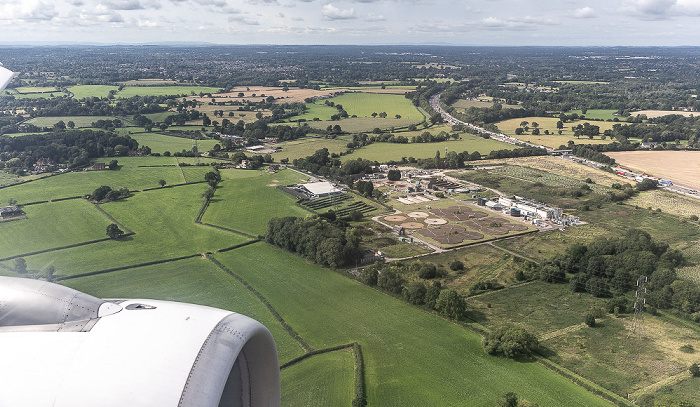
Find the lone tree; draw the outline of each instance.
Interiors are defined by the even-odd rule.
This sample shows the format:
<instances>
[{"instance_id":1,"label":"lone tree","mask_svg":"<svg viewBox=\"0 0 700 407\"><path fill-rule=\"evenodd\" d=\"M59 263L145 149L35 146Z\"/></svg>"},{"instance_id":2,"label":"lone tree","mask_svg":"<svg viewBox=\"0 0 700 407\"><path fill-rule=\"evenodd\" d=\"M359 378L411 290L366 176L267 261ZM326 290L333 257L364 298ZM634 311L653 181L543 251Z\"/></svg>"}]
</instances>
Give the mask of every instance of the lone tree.
<instances>
[{"instance_id":1,"label":"lone tree","mask_svg":"<svg viewBox=\"0 0 700 407\"><path fill-rule=\"evenodd\" d=\"M483 345L486 352L492 355L500 355L509 358L515 358L533 353L538 347L538 338L524 329L519 327L504 326L495 330L484 340Z\"/></svg>"},{"instance_id":2,"label":"lone tree","mask_svg":"<svg viewBox=\"0 0 700 407\"><path fill-rule=\"evenodd\" d=\"M14 260L14 269L17 273L22 274L28 273L27 272L27 266L26 261L24 258L20 257Z\"/></svg>"},{"instance_id":3,"label":"lone tree","mask_svg":"<svg viewBox=\"0 0 700 407\"><path fill-rule=\"evenodd\" d=\"M109 163L108 168L111 170L117 170L119 169L118 160L111 160Z\"/></svg>"},{"instance_id":4,"label":"lone tree","mask_svg":"<svg viewBox=\"0 0 700 407\"><path fill-rule=\"evenodd\" d=\"M162 179L161 178L158 182L158 184L161 186L159 187L164 187L166 185L166 181Z\"/></svg>"},{"instance_id":5,"label":"lone tree","mask_svg":"<svg viewBox=\"0 0 700 407\"><path fill-rule=\"evenodd\" d=\"M113 224L108 225L106 229L106 234L112 239L117 239L124 235L124 231L123 231L119 228L117 224L111 223Z\"/></svg>"},{"instance_id":6,"label":"lone tree","mask_svg":"<svg viewBox=\"0 0 700 407\"><path fill-rule=\"evenodd\" d=\"M697 364L699 363L693 363L689 368L690 373L694 376L692 377L700 377L700 366Z\"/></svg>"}]
</instances>

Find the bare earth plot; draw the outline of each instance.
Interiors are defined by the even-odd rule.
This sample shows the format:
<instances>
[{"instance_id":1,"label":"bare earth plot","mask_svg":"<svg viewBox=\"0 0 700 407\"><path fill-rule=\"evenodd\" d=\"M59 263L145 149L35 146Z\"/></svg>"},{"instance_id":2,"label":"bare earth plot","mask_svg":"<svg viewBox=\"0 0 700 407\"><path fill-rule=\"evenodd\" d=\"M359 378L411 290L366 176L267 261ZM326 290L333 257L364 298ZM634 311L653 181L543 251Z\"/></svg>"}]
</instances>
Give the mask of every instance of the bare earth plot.
<instances>
[{"instance_id":1,"label":"bare earth plot","mask_svg":"<svg viewBox=\"0 0 700 407\"><path fill-rule=\"evenodd\" d=\"M627 152L615 152L607 153L607 155L616 160L618 164L648 173L671 181L675 183L695 189L700 189L700 151L631 151Z\"/></svg>"},{"instance_id":2,"label":"bare earth plot","mask_svg":"<svg viewBox=\"0 0 700 407\"><path fill-rule=\"evenodd\" d=\"M697 112L672 111L659 110L643 110L641 111L631 112L631 116L641 115L645 115L649 118L661 117L662 116L675 114L673 115L681 115L686 117L690 117L697 114Z\"/></svg>"}]
</instances>

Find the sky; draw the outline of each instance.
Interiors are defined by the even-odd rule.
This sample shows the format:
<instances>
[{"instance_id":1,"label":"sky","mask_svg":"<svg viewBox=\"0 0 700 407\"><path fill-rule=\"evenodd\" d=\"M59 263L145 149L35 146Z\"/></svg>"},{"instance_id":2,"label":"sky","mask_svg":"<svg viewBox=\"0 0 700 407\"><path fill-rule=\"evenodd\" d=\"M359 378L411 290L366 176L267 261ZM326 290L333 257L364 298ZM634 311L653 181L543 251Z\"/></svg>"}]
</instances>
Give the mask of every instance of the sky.
<instances>
[{"instance_id":1,"label":"sky","mask_svg":"<svg viewBox=\"0 0 700 407\"><path fill-rule=\"evenodd\" d=\"M518 46L534 45L577 46L700 46L700 0L409 0L0 0L0 45L35 43L40 44L71 43L130 44L176 42L205 42L223 44L431 44Z\"/></svg>"}]
</instances>

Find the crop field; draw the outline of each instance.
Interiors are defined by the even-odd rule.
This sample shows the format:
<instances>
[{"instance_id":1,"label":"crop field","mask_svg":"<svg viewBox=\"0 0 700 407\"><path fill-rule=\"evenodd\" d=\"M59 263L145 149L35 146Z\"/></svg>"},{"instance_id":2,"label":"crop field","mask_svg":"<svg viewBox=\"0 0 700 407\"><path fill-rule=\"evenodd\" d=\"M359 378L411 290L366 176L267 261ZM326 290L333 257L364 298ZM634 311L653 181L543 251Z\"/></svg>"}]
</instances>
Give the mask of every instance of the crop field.
<instances>
[{"instance_id":1,"label":"crop field","mask_svg":"<svg viewBox=\"0 0 700 407\"><path fill-rule=\"evenodd\" d=\"M632 205L636 205L645 208L651 207L655 209L659 208L663 212L677 215L682 217L687 218L693 215L700 217L700 199L692 198L675 193L657 189L643 192L633 197L626 202Z\"/></svg>"},{"instance_id":2,"label":"crop field","mask_svg":"<svg viewBox=\"0 0 700 407\"><path fill-rule=\"evenodd\" d=\"M218 88L202 86L194 86L176 85L174 86L127 86L116 94L116 98L127 98L135 96L168 96L191 95L193 91L195 94L204 93L217 93L220 89Z\"/></svg>"},{"instance_id":3,"label":"crop field","mask_svg":"<svg viewBox=\"0 0 700 407\"><path fill-rule=\"evenodd\" d=\"M296 198L275 187L279 185L286 185L299 182L300 174L289 170L284 170L274 174L248 170L221 170L222 180L210 205L202 219L203 222L225 227L254 235L264 235L269 220L273 217L295 216L304 217L310 213L295 205ZM245 173L246 178L238 178L236 173Z\"/></svg>"},{"instance_id":4,"label":"crop field","mask_svg":"<svg viewBox=\"0 0 700 407\"><path fill-rule=\"evenodd\" d=\"M256 244L216 255L217 259L240 275L266 298L282 317L310 345L318 349L356 341L361 344L365 361L365 374L369 405L425 406L430 405L453 405L492 406L495 399L510 390L540 405L609 405L604 401L536 363L523 363L485 355L478 335L364 286L345 277L310 264L281 250L260 244Z\"/></svg>"},{"instance_id":5,"label":"crop field","mask_svg":"<svg viewBox=\"0 0 700 407\"><path fill-rule=\"evenodd\" d=\"M159 179L164 179L168 185L183 183L182 176L179 169L175 166L176 162L175 157L117 157L121 169L114 171L102 171L72 172L37 180L30 183L18 185L0 189L0 202L5 202L12 197L21 204L38 201L87 195L91 193L101 185L108 185L115 189L124 187L134 190L157 187ZM146 165L173 165L173 167L139 167ZM107 163L112 158L108 158Z\"/></svg>"},{"instance_id":6,"label":"crop field","mask_svg":"<svg viewBox=\"0 0 700 407\"><path fill-rule=\"evenodd\" d=\"M66 89L75 96L73 97L78 100L90 97L104 98L108 97L110 90L118 91L118 87L109 85L78 85L76 86L71 86Z\"/></svg>"},{"instance_id":7,"label":"crop field","mask_svg":"<svg viewBox=\"0 0 700 407\"><path fill-rule=\"evenodd\" d=\"M170 136L152 132L150 133L139 133L130 135L132 138L138 141L140 146L146 146L150 147L153 153L162 153L169 150L172 153L184 150L191 150L195 145L195 141L191 139L179 137ZM211 139L206 140L197 140L198 151L210 151L219 141Z\"/></svg>"},{"instance_id":8,"label":"crop field","mask_svg":"<svg viewBox=\"0 0 700 407\"><path fill-rule=\"evenodd\" d=\"M595 183L601 185L610 186L614 183L622 184L631 182L611 173L577 163L573 161L547 155L547 156L512 158L497 160L485 160L478 163L480 167L486 167L491 165L498 166L505 164L527 167L575 179L582 180L589 178Z\"/></svg>"},{"instance_id":9,"label":"crop field","mask_svg":"<svg viewBox=\"0 0 700 407\"><path fill-rule=\"evenodd\" d=\"M690 187L694 189L700 190L700 178L698 175L700 172L700 151L630 151L628 152L612 152L606 154L615 159L618 164L645 172L674 182L674 183Z\"/></svg>"},{"instance_id":10,"label":"crop field","mask_svg":"<svg viewBox=\"0 0 700 407\"><path fill-rule=\"evenodd\" d=\"M92 127L92 123L98 120L113 120L119 117L107 116L57 116L53 117L39 117L31 119L26 123L29 123L39 127L52 127L56 122L62 121L67 124L69 120L74 122L76 128L88 128Z\"/></svg>"},{"instance_id":11,"label":"crop field","mask_svg":"<svg viewBox=\"0 0 700 407\"><path fill-rule=\"evenodd\" d=\"M565 123L560 136L556 127L556 122L560 119L548 117L526 117L522 118L510 119L495 123L501 132L524 141L547 146L557 148L561 145L566 145L569 140L573 141L578 144L606 144L615 140L607 139L603 140L599 137L592 139L585 137L578 139L573 136L572 126L585 123L587 120L580 120ZM519 127L522 121L535 122L539 123L540 135L531 135L531 131L522 135L516 136L515 129ZM590 124L599 126L601 134L608 129L612 129L613 122L588 121ZM544 135L544 130L549 130L550 135Z\"/></svg>"},{"instance_id":12,"label":"crop field","mask_svg":"<svg viewBox=\"0 0 700 407\"><path fill-rule=\"evenodd\" d=\"M196 257L162 264L133 268L102 275L83 277L75 279L65 280L63 284L102 298L138 298L185 302L231 310L253 318L265 325L273 334L277 347L280 363L284 363L302 354L302 348L283 329L263 304L239 282L231 277L209 260Z\"/></svg>"},{"instance_id":13,"label":"crop field","mask_svg":"<svg viewBox=\"0 0 700 407\"><path fill-rule=\"evenodd\" d=\"M365 216L371 216L386 210L369 200L352 193L346 193L338 195L303 202L300 204L309 210L318 213L324 213L333 210L337 216L342 217L349 215L351 211L356 210L360 212Z\"/></svg>"},{"instance_id":14,"label":"crop field","mask_svg":"<svg viewBox=\"0 0 700 407\"><path fill-rule=\"evenodd\" d=\"M426 158L430 158L435 157L436 151L440 151L442 157L444 157L446 147L450 151L460 152L467 151L471 152L478 151L483 154L487 154L493 150L510 149L517 148L512 145L468 134L460 134L461 139L441 142L429 143L409 143L405 144L389 143L376 143L357 149L351 154L341 157L341 161L345 161L360 158L373 161L385 162L393 160L400 161L403 157Z\"/></svg>"},{"instance_id":15,"label":"crop field","mask_svg":"<svg viewBox=\"0 0 700 407\"><path fill-rule=\"evenodd\" d=\"M354 361L353 356L349 350L345 349L337 351L316 355L284 369L281 373L282 379L282 406L316 406L320 407L333 406L350 406L354 396Z\"/></svg>"},{"instance_id":16,"label":"crop field","mask_svg":"<svg viewBox=\"0 0 700 407\"><path fill-rule=\"evenodd\" d=\"M110 221L91 204L82 199L78 199L27 206L23 207L28 218L0 223L0 258L23 254L87 241L105 238L105 230Z\"/></svg>"}]
</instances>

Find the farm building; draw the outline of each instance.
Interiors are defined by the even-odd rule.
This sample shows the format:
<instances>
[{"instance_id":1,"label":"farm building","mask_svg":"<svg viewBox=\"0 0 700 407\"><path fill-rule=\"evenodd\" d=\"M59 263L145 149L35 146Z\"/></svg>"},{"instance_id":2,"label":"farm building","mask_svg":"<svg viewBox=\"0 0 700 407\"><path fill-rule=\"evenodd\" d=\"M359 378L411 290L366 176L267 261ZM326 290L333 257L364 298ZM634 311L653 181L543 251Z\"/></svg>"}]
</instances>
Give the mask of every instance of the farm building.
<instances>
[{"instance_id":1,"label":"farm building","mask_svg":"<svg viewBox=\"0 0 700 407\"><path fill-rule=\"evenodd\" d=\"M6 219L21 216L25 214L19 207L15 206L8 206L4 207L0 207L0 219Z\"/></svg>"},{"instance_id":2,"label":"farm building","mask_svg":"<svg viewBox=\"0 0 700 407\"><path fill-rule=\"evenodd\" d=\"M307 194L311 199L315 199L335 195L343 192L328 182L314 182L312 183L302 184L298 185L299 189L303 192Z\"/></svg>"}]
</instances>

